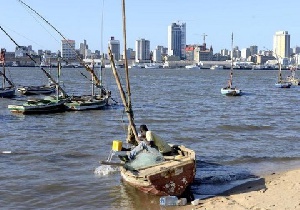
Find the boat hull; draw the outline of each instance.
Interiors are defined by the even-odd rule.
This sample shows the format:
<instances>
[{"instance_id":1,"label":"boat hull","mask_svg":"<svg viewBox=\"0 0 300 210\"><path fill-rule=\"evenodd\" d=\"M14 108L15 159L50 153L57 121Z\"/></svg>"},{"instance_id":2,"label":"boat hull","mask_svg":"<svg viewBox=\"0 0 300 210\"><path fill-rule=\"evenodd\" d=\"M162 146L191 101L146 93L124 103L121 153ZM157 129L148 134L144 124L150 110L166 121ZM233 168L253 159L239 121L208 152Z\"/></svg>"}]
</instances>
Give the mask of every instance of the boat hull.
<instances>
[{"instance_id":1,"label":"boat hull","mask_svg":"<svg viewBox=\"0 0 300 210\"><path fill-rule=\"evenodd\" d=\"M52 86L26 86L20 87L17 89L20 94L25 95L46 95L54 93L56 91L56 87L54 85Z\"/></svg>"},{"instance_id":2,"label":"boat hull","mask_svg":"<svg viewBox=\"0 0 300 210\"><path fill-rule=\"evenodd\" d=\"M221 93L222 95L231 96L240 96L242 95L242 91L238 89L234 88L223 88L221 89Z\"/></svg>"},{"instance_id":3,"label":"boat hull","mask_svg":"<svg viewBox=\"0 0 300 210\"><path fill-rule=\"evenodd\" d=\"M64 106L65 100L54 101L46 100L42 100L30 101L30 100L28 101L22 105L8 105L8 109L13 113L30 114L37 114L56 113L65 111L65 104Z\"/></svg>"},{"instance_id":4,"label":"boat hull","mask_svg":"<svg viewBox=\"0 0 300 210\"><path fill-rule=\"evenodd\" d=\"M92 110L101 109L107 105L108 103L108 98L98 98L100 99L89 97L88 98L82 97L74 97L65 103L65 105L67 110L71 111L75 111Z\"/></svg>"},{"instance_id":5,"label":"boat hull","mask_svg":"<svg viewBox=\"0 0 300 210\"><path fill-rule=\"evenodd\" d=\"M6 88L0 88L0 97L3 98L10 98L14 97L15 93L15 88L13 87L8 87Z\"/></svg>"},{"instance_id":6,"label":"boat hull","mask_svg":"<svg viewBox=\"0 0 300 210\"><path fill-rule=\"evenodd\" d=\"M280 88L290 88L292 84L293 83L287 82L283 83L275 83L275 87Z\"/></svg>"},{"instance_id":7,"label":"boat hull","mask_svg":"<svg viewBox=\"0 0 300 210\"><path fill-rule=\"evenodd\" d=\"M178 196L182 195L185 191L192 183L194 179L196 171L196 163L194 151L190 150L184 156L180 155L173 157L173 159L168 159L163 162L153 166L136 171L132 171L128 170L124 167L121 168L121 175L123 180L130 185L145 193L159 196L166 195Z\"/></svg>"}]
</instances>

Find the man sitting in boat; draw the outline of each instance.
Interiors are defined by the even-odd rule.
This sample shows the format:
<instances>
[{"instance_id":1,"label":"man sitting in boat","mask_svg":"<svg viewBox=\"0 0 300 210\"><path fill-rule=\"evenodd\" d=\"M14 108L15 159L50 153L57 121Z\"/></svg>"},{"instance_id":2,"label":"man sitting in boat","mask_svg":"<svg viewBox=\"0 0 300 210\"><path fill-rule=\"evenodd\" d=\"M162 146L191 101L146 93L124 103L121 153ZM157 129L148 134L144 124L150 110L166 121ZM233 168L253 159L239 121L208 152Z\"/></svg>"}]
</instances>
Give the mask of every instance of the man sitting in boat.
<instances>
[{"instance_id":1,"label":"man sitting in boat","mask_svg":"<svg viewBox=\"0 0 300 210\"><path fill-rule=\"evenodd\" d=\"M145 150L149 151L149 147L154 148L155 148L161 153L164 155L169 155L170 153L171 155L172 149L167 142L166 142L160 137L152 131L149 131L146 125L141 125L140 128L141 135L139 144L132 150L128 156L127 155L123 156L119 155L119 157L121 160L126 162L135 158L137 154L145 149Z\"/></svg>"}]
</instances>

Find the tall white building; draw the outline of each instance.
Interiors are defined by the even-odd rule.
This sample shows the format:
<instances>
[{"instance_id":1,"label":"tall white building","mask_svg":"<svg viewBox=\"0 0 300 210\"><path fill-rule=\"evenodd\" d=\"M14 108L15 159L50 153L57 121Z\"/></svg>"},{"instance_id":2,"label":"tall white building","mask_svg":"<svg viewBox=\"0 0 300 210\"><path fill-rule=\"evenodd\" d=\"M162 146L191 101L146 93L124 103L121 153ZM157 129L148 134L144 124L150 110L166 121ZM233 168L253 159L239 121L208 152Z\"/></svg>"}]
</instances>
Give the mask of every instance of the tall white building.
<instances>
[{"instance_id":1,"label":"tall white building","mask_svg":"<svg viewBox=\"0 0 300 210\"><path fill-rule=\"evenodd\" d=\"M141 62L150 61L150 42L149 40L141 39L140 40L136 40L135 47L136 54L135 57L135 61L137 62Z\"/></svg>"},{"instance_id":2,"label":"tall white building","mask_svg":"<svg viewBox=\"0 0 300 210\"><path fill-rule=\"evenodd\" d=\"M108 43L108 45L110 48L112 52L113 56L116 61L119 61L120 59L120 41L118 40L114 40L116 39L112 36Z\"/></svg>"},{"instance_id":3,"label":"tall white building","mask_svg":"<svg viewBox=\"0 0 300 210\"><path fill-rule=\"evenodd\" d=\"M289 58L290 56L290 36L288 33L288 31L280 31L276 32L273 38L273 48L274 56L279 56L277 57L281 59L285 58Z\"/></svg>"},{"instance_id":4,"label":"tall white building","mask_svg":"<svg viewBox=\"0 0 300 210\"><path fill-rule=\"evenodd\" d=\"M162 60L161 50L158 45L157 47L154 51L153 49L153 57L152 58L154 62L161 62Z\"/></svg>"},{"instance_id":5,"label":"tall white building","mask_svg":"<svg viewBox=\"0 0 300 210\"><path fill-rule=\"evenodd\" d=\"M186 23L173 23L169 26L168 27L168 55L171 56L177 56L181 58L181 59L185 59L186 55L185 56L186 38Z\"/></svg>"},{"instance_id":6,"label":"tall white building","mask_svg":"<svg viewBox=\"0 0 300 210\"><path fill-rule=\"evenodd\" d=\"M72 59L76 58L75 44L75 40L62 40L61 47L61 54L62 58L68 59Z\"/></svg>"}]
</instances>

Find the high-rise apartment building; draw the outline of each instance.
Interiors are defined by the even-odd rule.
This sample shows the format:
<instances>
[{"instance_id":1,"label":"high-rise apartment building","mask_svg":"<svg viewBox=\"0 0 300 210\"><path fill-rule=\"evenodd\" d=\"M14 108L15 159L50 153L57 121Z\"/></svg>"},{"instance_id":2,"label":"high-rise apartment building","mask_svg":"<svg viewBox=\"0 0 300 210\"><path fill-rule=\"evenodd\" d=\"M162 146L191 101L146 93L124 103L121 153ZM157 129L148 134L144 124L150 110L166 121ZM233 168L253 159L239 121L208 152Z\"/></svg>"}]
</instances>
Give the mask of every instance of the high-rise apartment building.
<instances>
[{"instance_id":1,"label":"high-rise apartment building","mask_svg":"<svg viewBox=\"0 0 300 210\"><path fill-rule=\"evenodd\" d=\"M150 42L149 40L141 39L140 40L136 40L135 47L136 54L135 59L136 62L141 62L150 61Z\"/></svg>"},{"instance_id":2,"label":"high-rise apartment building","mask_svg":"<svg viewBox=\"0 0 300 210\"><path fill-rule=\"evenodd\" d=\"M278 56L278 60L279 58L281 59L290 57L290 36L288 33L288 31L279 31L277 32L276 32L273 38L273 48L274 56Z\"/></svg>"},{"instance_id":3,"label":"high-rise apartment building","mask_svg":"<svg viewBox=\"0 0 300 210\"><path fill-rule=\"evenodd\" d=\"M74 59L76 57L75 44L75 40L62 40L61 47L61 56L66 59Z\"/></svg>"},{"instance_id":4,"label":"high-rise apartment building","mask_svg":"<svg viewBox=\"0 0 300 210\"><path fill-rule=\"evenodd\" d=\"M83 43L80 43L80 50L79 48L80 52L80 56L81 55L84 57L82 58L87 58L86 50L87 51L88 50L88 46L86 41L85 39Z\"/></svg>"},{"instance_id":5,"label":"high-rise apartment building","mask_svg":"<svg viewBox=\"0 0 300 210\"><path fill-rule=\"evenodd\" d=\"M108 45L110 48L112 53L115 60L118 61L120 60L120 41L118 40L114 40L116 39L112 36L108 43Z\"/></svg>"},{"instance_id":6,"label":"high-rise apartment building","mask_svg":"<svg viewBox=\"0 0 300 210\"><path fill-rule=\"evenodd\" d=\"M186 43L186 23L173 23L169 26L168 27L168 55L171 56L177 56L181 58L181 59L185 59L186 55L185 53Z\"/></svg>"}]
</instances>

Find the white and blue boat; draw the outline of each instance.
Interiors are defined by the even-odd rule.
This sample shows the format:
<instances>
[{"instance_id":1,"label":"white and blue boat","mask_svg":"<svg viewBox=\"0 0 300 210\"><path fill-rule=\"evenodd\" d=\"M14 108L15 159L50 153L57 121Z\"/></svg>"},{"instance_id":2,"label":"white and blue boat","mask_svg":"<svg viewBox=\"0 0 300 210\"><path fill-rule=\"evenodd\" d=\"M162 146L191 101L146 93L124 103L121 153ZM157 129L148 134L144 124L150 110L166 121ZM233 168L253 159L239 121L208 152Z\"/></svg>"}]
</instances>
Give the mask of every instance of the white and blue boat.
<instances>
[{"instance_id":1,"label":"white and blue boat","mask_svg":"<svg viewBox=\"0 0 300 210\"><path fill-rule=\"evenodd\" d=\"M231 96L240 96L242 95L242 91L239 89L235 87L234 88L232 83L233 81L233 55L232 53L231 64L230 73L230 77L228 81L228 85L226 87L222 88L221 89L221 93L222 95ZM232 50L233 48L233 32L232 34ZM233 53L233 50L232 51Z\"/></svg>"}]
</instances>

